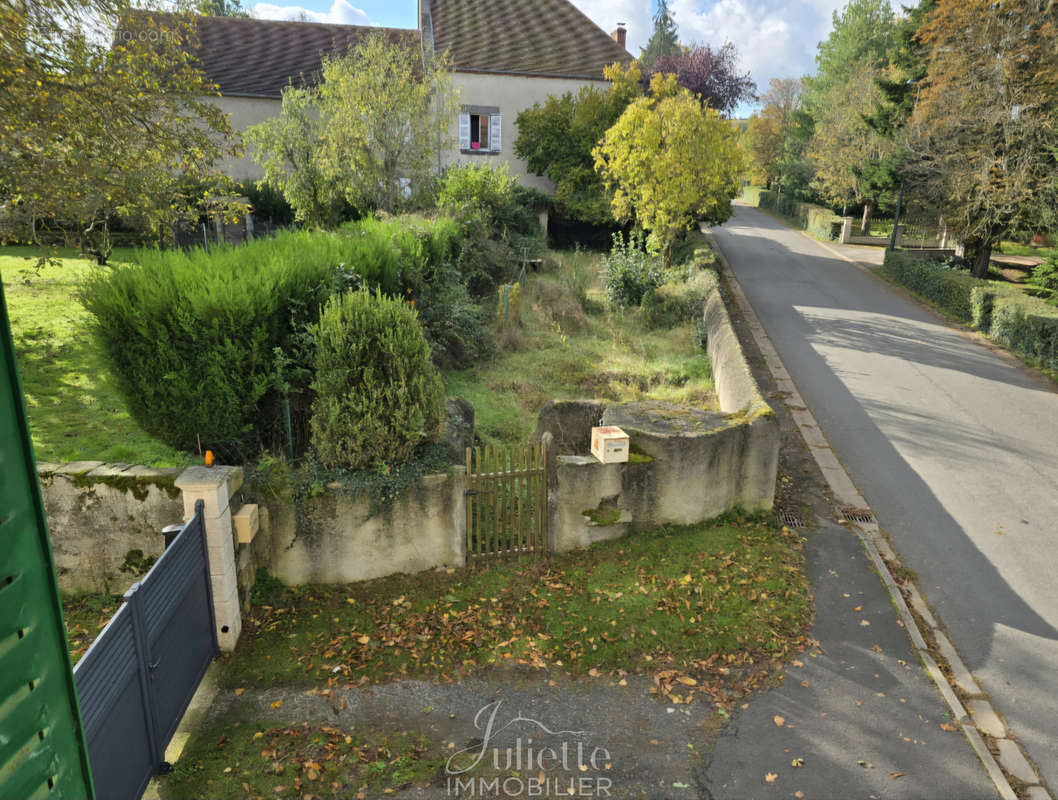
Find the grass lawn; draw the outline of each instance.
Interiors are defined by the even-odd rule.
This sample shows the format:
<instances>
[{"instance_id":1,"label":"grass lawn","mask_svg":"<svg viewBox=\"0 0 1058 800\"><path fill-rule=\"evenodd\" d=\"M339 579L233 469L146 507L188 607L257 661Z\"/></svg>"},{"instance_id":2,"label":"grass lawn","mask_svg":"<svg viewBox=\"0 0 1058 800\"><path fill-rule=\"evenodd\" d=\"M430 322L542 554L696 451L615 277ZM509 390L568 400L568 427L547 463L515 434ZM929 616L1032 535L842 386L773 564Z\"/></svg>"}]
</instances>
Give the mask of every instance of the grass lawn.
<instances>
[{"instance_id":1,"label":"grass lawn","mask_svg":"<svg viewBox=\"0 0 1058 800\"><path fill-rule=\"evenodd\" d=\"M1003 241L1000 246L995 249L996 254L1037 257L1042 259L1046 259L1058 256L1058 247L1036 246L1015 243L1008 241Z\"/></svg>"},{"instance_id":2,"label":"grass lawn","mask_svg":"<svg viewBox=\"0 0 1058 800\"><path fill-rule=\"evenodd\" d=\"M39 273L33 269L38 251L27 247L0 247L0 272L3 282L37 461L61 462L83 460L95 460L178 467L192 462L192 457L169 448L146 434L130 416L112 380L104 356L86 330L89 316L74 296L81 278L91 267L91 261L77 257L75 251L59 251L60 263L44 266ZM130 257L131 250L115 250L114 263Z\"/></svg>"},{"instance_id":3,"label":"grass lawn","mask_svg":"<svg viewBox=\"0 0 1058 800\"><path fill-rule=\"evenodd\" d=\"M799 537L775 525L771 516L730 517L713 523L642 534L541 561L494 561L475 568L397 576L348 586L286 588L262 576L254 590L256 604L235 654L223 658L221 680L229 697L325 695L406 677L452 679L492 665L512 665L523 673L537 670L543 682L566 673L624 686L625 676L652 676L654 693L667 704L703 703L730 709L750 691L769 685L779 664L804 649L810 604ZM271 713L255 699L227 705L189 744L174 773L163 780L163 797L273 797L284 792L334 798L378 797L397 788L436 783L449 750L414 731L374 731L368 719L328 725L304 721L295 708L280 717L280 701L271 702Z\"/></svg>"},{"instance_id":4,"label":"grass lawn","mask_svg":"<svg viewBox=\"0 0 1058 800\"><path fill-rule=\"evenodd\" d=\"M704 692L716 676L714 660L732 666L782 660L801 644L808 603L798 539L763 516L641 534L541 561L499 561L464 570L403 575L346 586L283 587L262 582L254 589L258 601L236 655L227 662L224 681L232 687L320 684L336 677L348 684L379 683L407 676L457 676L466 671L498 663L525 664L591 674L621 670L651 674L663 669L700 675Z\"/></svg>"},{"instance_id":5,"label":"grass lawn","mask_svg":"<svg viewBox=\"0 0 1058 800\"><path fill-rule=\"evenodd\" d=\"M552 252L558 270L530 276L515 307L521 326L500 334L502 347L491 360L462 371L450 371L445 374L447 395L465 398L475 407L477 435L485 444L524 444L536 428L538 412L551 399L597 398L622 401L652 399L702 407L716 406L708 356L694 344L692 324L650 330L639 309L609 310L602 287L603 255L584 251Z\"/></svg>"}]
</instances>

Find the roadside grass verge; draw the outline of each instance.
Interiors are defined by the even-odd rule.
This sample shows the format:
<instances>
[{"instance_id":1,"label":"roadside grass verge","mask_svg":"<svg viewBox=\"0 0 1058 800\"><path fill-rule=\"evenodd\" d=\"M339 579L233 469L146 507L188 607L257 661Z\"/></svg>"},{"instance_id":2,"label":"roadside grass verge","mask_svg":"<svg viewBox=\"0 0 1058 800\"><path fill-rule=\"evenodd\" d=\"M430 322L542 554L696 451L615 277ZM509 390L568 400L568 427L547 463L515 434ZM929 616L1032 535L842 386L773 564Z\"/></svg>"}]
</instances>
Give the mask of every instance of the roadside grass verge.
<instances>
[{"instance_id":1,"label":"roadside grass verge","mask_svg":"<svg viewBox=\"0 0 1058 800\"><path fill-rule=\"evenodd\" d=\"M146 434L129 415L103 354L88 329L90 316L76 299L77 286L94 264L71 250L57 250L58 262L33 269L41 251L28 247L0 247L0 265L35 453L38 461L60 462L95 460L164 467L191 464L193 456L175 451ZM129 259L133 250L114 250L114 263Z\"/></svg>"},{"instance_id":2,"label":"roadside grass verge","mask_svg":"<svg viewBox=\"0 0 1058 800\"><path fill-rule=\"evenodd\" d=\"M538 413L548 400L590 398L624 401L650 399L705 408L716 406L708 355L695 344L692 323L653 328L646 323L642 309L609 310L601 287L602 255L583 251L552 252L558 270L530 277L511 313L511 322L499 329L501 348L492 360L466 370L445 372L446 394L468 400L474 406L477 435L483 443L495 445L525 443L535 429Z\"/></svg>"},{"instance_id":3,"label":"roadside grass verge","mask_svg":"<svg viewBox=\"0 0 1058 800\"><path fill-rule=\"evenodd\" d=\"M229 688L317 685L365 685L409 677L437 676L447 680L495 664L525 665L590 675L634 673L659 676L659 691L689 702L697 692L724 703L766 681L768 670L802 647L810 609L799 538L763 516L730 516L712 523L640 534L545 560L497 561L466 569L396 576L353 585L280 588L264 583L236 653L227 658L222 680Z\"/></svg>"}]
</instances>

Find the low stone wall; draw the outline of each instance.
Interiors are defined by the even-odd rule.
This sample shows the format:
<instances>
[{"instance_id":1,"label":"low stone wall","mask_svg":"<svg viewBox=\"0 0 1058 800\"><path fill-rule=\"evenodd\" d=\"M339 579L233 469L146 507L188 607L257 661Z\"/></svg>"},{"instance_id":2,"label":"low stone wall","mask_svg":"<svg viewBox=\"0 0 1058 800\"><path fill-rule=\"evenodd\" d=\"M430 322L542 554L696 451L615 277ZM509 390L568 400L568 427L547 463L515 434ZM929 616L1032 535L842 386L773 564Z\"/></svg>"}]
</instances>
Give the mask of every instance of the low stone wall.
<instances>
[{"instance_id":1,"label":"low stone wall","mask_svg":"<svg viewBox=\"0 0 1058 800\"><path fill-rule=\"evenodd\" d=\"M141 466L86 461L64 464L39 463L38 469L60 590L65 593L109 591L120 594L149 568L165 548L162 528L183 520L182 496L174 484L182 469L153 469Z\"/></svg>"},{"instance_id":2,"label":"low stone wall","mask_svg":"<svg viewBox=\"0 0 1058 800\"><path fill-rule=\"evenodd\" d=\"M449 473L426 476L391 502L373 510L369 496L352 494L343 484L331 485L323 495L293 503L288 495L265 503L268 513L262 516L262 533L270 543L269 568L272 574L288 584L324 583L339 584L440 567L462 566L466 560L465 467L453 467Z\"/></svg>"},{"instance_id":3,"label":"low stone wall","mask_svg":"<svg viewBox=\"0 0 1058 800\"><path fill-rule=\"evenodd\" d=\"M629 434L632 455L628 464L602 464L588 454L590 425L600 405L597 401L551 403L541 414L537 437L552 435L561 443L554 464L549 497L551 548L559 553L640 530L706 521L739 506L749 511L766 510L773 507L779 450L779 429L774 413L763 397L743 353L719 291L710 294L704 309L713 378L720 410L712 412L658 403L612 404L602 407L601 423L619 426Z\"/></svg>"}]
</instances>

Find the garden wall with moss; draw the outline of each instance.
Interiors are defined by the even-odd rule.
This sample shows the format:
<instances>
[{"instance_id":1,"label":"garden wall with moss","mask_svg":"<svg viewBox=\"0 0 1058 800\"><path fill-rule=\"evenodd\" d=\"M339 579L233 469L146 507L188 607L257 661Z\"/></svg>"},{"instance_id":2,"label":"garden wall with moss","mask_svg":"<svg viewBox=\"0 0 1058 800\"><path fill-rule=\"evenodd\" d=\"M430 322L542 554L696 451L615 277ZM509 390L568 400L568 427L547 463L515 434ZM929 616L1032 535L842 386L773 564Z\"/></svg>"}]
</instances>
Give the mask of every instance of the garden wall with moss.
<instances>
[{"instance_id":1,"label":"garden wall with moss","mask_svg":"<svg viewBox=\"0 0 1058 800\"><path fill-rule=\"evenodd\" d=\"M182 521L183 509L180 492L173 483L183 468L157 469L125 464L107 464L97 461L82 461L64 464L39 463L38 469L60 590L65 593L94 592L121 593L147 571L164 549L163 527Z\"/></svg>"}]
</instances>

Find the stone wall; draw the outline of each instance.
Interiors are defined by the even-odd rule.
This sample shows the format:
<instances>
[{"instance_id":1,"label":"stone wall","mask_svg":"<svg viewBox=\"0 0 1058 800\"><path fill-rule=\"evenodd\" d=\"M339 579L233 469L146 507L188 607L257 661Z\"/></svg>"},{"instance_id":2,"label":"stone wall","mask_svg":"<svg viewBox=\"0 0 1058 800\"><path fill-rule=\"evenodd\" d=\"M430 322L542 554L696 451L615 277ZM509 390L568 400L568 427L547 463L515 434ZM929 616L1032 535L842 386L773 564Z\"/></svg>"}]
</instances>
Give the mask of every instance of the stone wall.
<instances>
[{"instance_id":1,"label":"stone wall","mask_svg":"<svg viewBox=\"0 0 1058 800\"><path fill-rule=\"evenodd\" d=\"M143 574L164 549L163 527L183 521L183 508L180 493L173 483L182 469L153 469L141 466L85 461L66 464L39 463L38 468L60 590L65 593L109 591L120 594Z\"/></svg>"},{"instance_id":2,"label":"stone wall","mask_svg":"<svg viewBox=\"0 0 1058 800\"><path fill-rule=\"evenodd\" d=\"M767 510L773 507L779 448L779 429L773 412L763 397L743 353L719 291L711 293L703 310L708 336L708 349L720 410L707 411L658 403L610 404L602 407L601 424L619 426L629 434L632 454L628 464L602 464L587 453L590 425L601 407L597 401L550 403L541 414L536 437L553 436L557 443L549 496L551 548L559 553L640 530L702 522L739 507L749 511Z\"/></svg>"},{"instance_id":3,"label":"stone wall","mask_svg":"<svg viewBox=\"0 0 1058 800\"><path fill-rule=\"evenodd\" d=\"M402 572L411 573L438 567L461 566L465 563L466 532L465 523L465 467L453 467L449 473L426 476L391 502L374 509L369 497L353 493L340 483L330 485L324 494L293 503L288 494L264 503L269 513L262 515L262 533L270 542L269 568L272 574L288 584L324 583L337 584L370 579Z\"/></svg>"}]
</instances>

